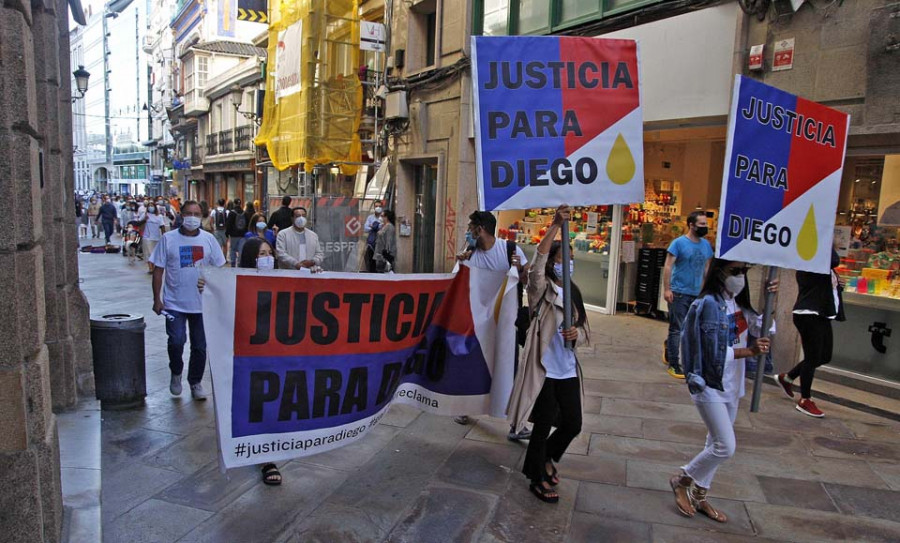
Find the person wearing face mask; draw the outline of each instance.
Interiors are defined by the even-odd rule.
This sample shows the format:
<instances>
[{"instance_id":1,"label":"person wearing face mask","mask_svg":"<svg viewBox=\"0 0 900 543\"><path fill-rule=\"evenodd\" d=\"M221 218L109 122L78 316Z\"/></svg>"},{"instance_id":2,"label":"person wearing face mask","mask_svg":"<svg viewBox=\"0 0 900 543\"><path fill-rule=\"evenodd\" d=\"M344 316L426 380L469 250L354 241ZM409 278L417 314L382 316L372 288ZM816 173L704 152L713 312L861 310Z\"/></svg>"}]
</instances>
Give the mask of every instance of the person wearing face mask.
<instances>
[{"instance_id":1,"label":"person wearing face mask","mask_svg":"<svg viewBox=\"0 0 900 543\"><path fill-rule=\"evenodd\" d=\"M515 267L519 275L519 293L518 300L520 308L522 303L522 289L527 280L528 261L522 249L512 241L497 240L495 236L496 228L496 219L492 213L484 211L475 211L469 217L469 221L466 237L466 249L456 256L462 265L505 273L509 271L511 267ZM507 438L512 441L517 441L529 438L530 432L526 427L516 431L511 428ZM464 415L453 418L459 424L469 424L471 419ZM518 360L518 343L516 349L516 364Z\"/></svg>"},{"instance_id":2,"label":"person wearing face mask","mask_svg":"<svg viewBox=\"0 0 900 543\"><path fill-rule=\"evenodd\" d=\"M753 309L746 279L747 264L741 262L713 259L699 296L691 305L685 318L681 346L686 379L691 398L707 428L708 433L704 449L682 468L680 473L672 477L669 482L674 493L676 506L681 514L692 517L699 512L718 522L726 523L727 517L708 502L707 494L719 466L734 455L736 447L734 425L740 399L745 393L745 364L747 358L769 354L770 340L761 333L762 317ZM775 279L767 287L770 292L776 292L779 284Z\"/></svg>"},{"instance_id":3,"label":"person wearing face mask","mask_svg":"<svg viewBox=\"0 0 900 543\"><path fill-rule=\"evenodd\" d=\"M153 253L163 234L166 230L164 217L160 214L160 210L153 204L147 205L147 211L144 220L139 222L143 227L142 241L144 258L147 259L148 273L153 273L154 269L154 265L148 257Z\"/></svg>"},{"instance_id":4,"label":"person wearing face mask","mask_svg":"<svg viewBox=\"0 0 900 543\"><path fill-rule=\"evenodd\" d=\"M663 273L664 297L668 305L669 331L664 347L664 360L668 366L667 372L674 378L685 379L679 359L679 343L684 319L688 309L699 293L711 259L714 253L709 242L704 238L708 232L708 221L704 211L694 211L687 218L688 232L671 243L668 248Z\"/></svg>"},{"instance_id":5,"label":"person wearing face mask","mask_svg":"<svg viewBox=\"0 0 900 543\"><path fill-rule=\"evenodd\" d=\"M319 241L318 235L307 227L307 210L303 207L295 207L293 211L293 227L278 232L276 239L276 255L279 269L299 269L303 268L312 269L320 266L324 260L324 251Z\"/></svg>"},{"instance_id":6,"label":"person wearing face mask","mask_svg":"<svg viewBox=\"0 0 900 543\"><path fill-rule=\"evenodd\" d=\"M372 214L368 216L364 224L364 231L367 235L366 246L364 257L364 262L367 272L372 273L376 273L375 247L378 236L378 232L382 225L381 217L383 210L380 203L376 203Z\"/></svg>"},{"instance_id":7,"label":"person wearing face mask","mask_svg":"<svg viewBox=\"0 0 900 543\"><path fill-rule=\"evenodd\" d=\"M110 200L109 197L104 197L103 202L98 212L98 216L104 232L105 242L109 246L114 231L115 225L118 215L118 211L115 206Z\"/></svg>"},{"instance_id":8,"label":"person wearing face mask","mask_svg":"<svg viewBox=\"0 0 900 543\"><path fill-rule=\"evenodd\" d=\"M788 398L794 399L793 382L800 378L801 396L795 407L798 411L812 417L821 418L824 414L811 399L811 387L817 367L831 362L833 346L832 320L845 321L842 297L843 285L834 269L840 265L840 257L833 248L831 259L831 271L827 275L797 270L798 297L793 309L793 322L800 335L803 349L804 359L787 373L778 374L777 381Z\"/></svg>"},{"instance_id":9,"label":"person wearing face mask","mask_svg":"<svg viewBox=\"0 0 900 543\"><path fill-rule=\"evenodd\" d=\"M276 242L275 233L267 228L267 223L263 214L257 213L252 215L248 224L248 230L244 237L247 241L254 238L258 238L263 239L269 243L273 248Z\"/></svg>"},{"instance_id":10,"label":"person wearing face mask","mask_svg":"<svg viewBox=\"0 0 900 543\"><path fill-rule=\"evenodd\" d=\"M379 273L386 273L393 270L397 251L395 223L395 213L391 210L385 210L381 215L382 225L378 231L374 254L374 258L376 265L376 271Z\"/></svg>"},{"instance_id":11,"label":"person wearing face mask","mask_svg":"<svg viewBox=\"0 0 900 543\"><path fill-rule=\"evenodd\" d=\"M184 203L182 209L183 223L180 228L164 234L150 257L151 263L155 266L152 284L154 300L153 311L159 316L165 312L169 366L171 372L170 393L176 396L182 393L183 351L188 339L188 327L190 338L190 357L187 380L194 400L206 400L206 394L201 384L206 364L206 341L203 324L201 298L197 287L200 276L200 266L212 266L221 267L225 265L225 257L214 236L200 229L202 213L199 203L189 200ZM162 286L165 278L164 294Z\"/></svg>"},{"instance_id":12,"label":"person wearing face mask","mask_svg":"<svg viewBox=\"0 0 900 543\"><path fill-rule=\"evenodd\" d=\"M529 309L534 316L529 326L520 367L517 373L507 412L513 431L524 429L526 422L530 420L534 422L522 470L530 480L529 490L540 500L550 503L558 503L559 495L555 489L560 481L555 464L560 461L568 446L580 434L582 423L583 392L581 370L574 349L567 348L566 341L588 341L587 315L580 289L574 282L570 282L573 314L571 327L565 329L562 278L564 264L561 241L553 241L559 233L563 222L569 219L569 206L563 205L558 208L553 220L536 250L533 264L529 271L528 290Z\"/></svg>"}]
</instances>

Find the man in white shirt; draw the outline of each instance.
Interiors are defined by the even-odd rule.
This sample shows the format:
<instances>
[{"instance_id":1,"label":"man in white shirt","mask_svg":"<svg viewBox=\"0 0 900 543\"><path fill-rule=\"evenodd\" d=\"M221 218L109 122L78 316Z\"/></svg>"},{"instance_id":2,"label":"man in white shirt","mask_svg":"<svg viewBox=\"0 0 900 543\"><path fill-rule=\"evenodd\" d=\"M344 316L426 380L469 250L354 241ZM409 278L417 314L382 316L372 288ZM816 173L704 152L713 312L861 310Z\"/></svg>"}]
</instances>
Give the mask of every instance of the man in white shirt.
<instances>
[{"instance_id":1,"label":"man in white shirt","mask_svg":"<svg viewBox=\"0 0 900 543\"><path fill-rule=\"evenodd\" d=\"M364 261L367 273L375 273L376 269L375 263L374 252L378 232L380 228L381 224L380 220L383 209L380 204L376 203L374 208L374 212L367 217L364 226L364 232L367 236L366 244L366 250L364 256Z\"/></svg>"},{"instance_id":2,"label":"man in white shirt","mask_svg":"<svg viewBox=\"0 0 900 543\"><path fill-rule=\"evenodd\" d=\"M524 285L527 275L527 259L523 251L513 242L502 240L497 240L495 236L496 226L496 219L492 213L484 211L475 211L469 217L467 236L467 249L456 257L462 264L471 267L507 273L511 266L515 266L519 274L520 285ZM517 433L511 426L508 436L508 440L515 441L530 438L531 432L526 428ZM453 419L460 424L469 424L470 418L464 415ZM518 345L515 352L518 359ZM520 288L520 304L521 302L521 286Z\"/></svg>"},{"instance_id":3,"label":"man in white shirt","mask_svg":"<svg viewBox=\"0 0 900 543\"><path fill-rule=\"evenodd\" d=\"M191 343L188 379L192 397L196 400L206 400L206 395L201 384L206 362L206 342L202 316L201 296L197 284L200 277L200 266L225 266L225 257L214 236L200 228L202 213L200 206L196 201L189 200L184 203L182 210L184 221L180 228L164 234L150 257L150 262L155 265L152 282L154 301L153 309L156 314L165 316L171 376L170 391L173 395L180 395L182 391L181 379L184 365L183 352L187 337L186 330L189 326ZM163 294L163 280L165 276L165 289Z\"/></svg>"},{"instance_id":4,"label":"man in white shirt","mask_svg":"<svg viewBox=\"0 0 900 543\"><path fill-rule=\"evenodd\" d=\"M307 210L303 207L295 207L293 211L293 227L278 232L276 240L276 257L280 269L299 269L304 268L311 269L321 266L325 256L317 234L306 227L307 223Z\"/></svg>"}]
</instances>

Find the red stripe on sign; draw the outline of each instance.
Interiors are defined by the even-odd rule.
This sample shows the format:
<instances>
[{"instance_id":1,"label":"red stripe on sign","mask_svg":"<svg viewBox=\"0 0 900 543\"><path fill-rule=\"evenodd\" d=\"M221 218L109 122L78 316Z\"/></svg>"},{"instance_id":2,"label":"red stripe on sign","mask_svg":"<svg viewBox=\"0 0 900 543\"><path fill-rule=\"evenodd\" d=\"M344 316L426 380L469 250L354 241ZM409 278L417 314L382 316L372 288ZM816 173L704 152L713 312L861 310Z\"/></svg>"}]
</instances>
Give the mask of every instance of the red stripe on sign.
<instances>
[{"instance_id":1,"label":"red stripe on sign","mask_svg":"<svg viewBox=\"0 0 900 543\"><path fill-rule=\"evenodd\" d=\"M334 198L330 204L334 207L339 207L345 199L344 197L337 197L339 198Z\"/></svg>"},{"instance_id":2,"label":"red stripe on sign","mask_svg":"<svg viewBox=\"0 0 900 543\"><path fill-rule=\"evenodd\" d=\"M234 352L236 356L316 356L390 352L414 346L421 340L429 322L460 335L474 335L474 328L469 301L469 268L464 268L452 279L377 281L362 279L331 279L271 277L250 275L237 277L236 306L243 309L235 314L234 335Z\"/></svg>"},{"instance_id":3,"label":"red stripe on sign","mask_svg":"<svg viewBox=\"0 0 900 543\"><path fill-rule=\"evenodd\" d=\"M326 207L328 204L328 198L323 197L319 199L317 205L320 207Z\"/></svg>"},{"instance_id":4,"label":"red stripe on sign","mask_svg":"<svg viewBox=\"0 0 900 543\"><path fill-rule=\"evenodd\" d=\"M352 198L354 199L351 199L348 205L350 207L356 207L358 204L358 199L356 198Z\"/></svg>"},{"instance_id":5,"label":"red stripe on sign","mask_svg":"<svg viewBox=\"0 0 900 543\"><path fill-rule=\"evenodd\" d=\"M785 193L783 207L786 207L832 173L841 168L846 144L848 115L839 111L805 99L798 97L796 107L798 116L792 133L787 175L788 181L788 189Z\"/></svg>"}]
</instances>

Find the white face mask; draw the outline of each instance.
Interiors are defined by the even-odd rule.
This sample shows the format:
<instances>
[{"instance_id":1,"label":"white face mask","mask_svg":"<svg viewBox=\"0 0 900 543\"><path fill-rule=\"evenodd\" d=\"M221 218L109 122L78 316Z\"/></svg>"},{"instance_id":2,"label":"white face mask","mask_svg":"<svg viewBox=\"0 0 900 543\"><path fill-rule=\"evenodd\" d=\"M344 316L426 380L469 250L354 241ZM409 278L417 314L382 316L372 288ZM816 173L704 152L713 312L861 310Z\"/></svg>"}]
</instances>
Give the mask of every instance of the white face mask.
<instances>
[{"instance_id":1,"label":"white face mask","mask_svg":"<svg viewBox=\"0 0 900 543\"><path fill-rule=\"evenodd\" d=\"M155 213L156 209L154 206L150 206L147 208L150 213Z\"/></svg>"},{"instance_id":2,"label":"white face mask","mask_svg":"<svg viewBox=\"0 0 900 543\"><path fill-rule=\"evenodd\" d=\"M375 214L379 214L382 213L382 208L380 207L375 207L374 210Z\"/></svg>"},{"instance_id":3,"label":"white face mask","mask_svg":"<svg viewBox=\"0 0 900 543\"><path fill-rule=\"evenodd\" d=\"M270 270L274 269L275 263L274 256L261 256L257 258L257 268L260 270Z\"/></svg>"},{"instance_id":4,"label":"white face mask","mask_svg":"<svg viewBox=\"0 0 900 543\"><path fill-rule=\"evenodd\" d=\"M191 231L195 231L200 227L201 223L201 218L194 216L186 216L183 221L183 225L186 230Z\"/></svg>"},{"instance_id":5,"label":"white face mask","mask_svg":"<svg viewBox=\"0 0 900 543\"><path fill-rule=\"evenodd\" d=\"M727 291L733 296L735 296L743 290L745 286L745 277L743 273L737 276L733 276L729 275L724 281L724 285Z\"/></svg>"},{"instance_id":6,"label":"white face mask","mask_svg":"<svg viewBox=\"0 0 900 543\"><path fill-rule=\"evenodd\" d=\"M302 216L294 218L294 224L298 229L302 229L306 227L307 221L306 217Z\"/></svg>"},{"instance_id":7,"label":"white face mask","mask_svg":"<svg viewBox=\"0 0 900 543\"><path fill-rule=\"evenodd\" d=\"M563 268L562 263L554 263L554 271L558 279L562 279L563 275ZM569 270L571 278L574 274L574 262L570 260Z\"/></svg>"}]
</instances>

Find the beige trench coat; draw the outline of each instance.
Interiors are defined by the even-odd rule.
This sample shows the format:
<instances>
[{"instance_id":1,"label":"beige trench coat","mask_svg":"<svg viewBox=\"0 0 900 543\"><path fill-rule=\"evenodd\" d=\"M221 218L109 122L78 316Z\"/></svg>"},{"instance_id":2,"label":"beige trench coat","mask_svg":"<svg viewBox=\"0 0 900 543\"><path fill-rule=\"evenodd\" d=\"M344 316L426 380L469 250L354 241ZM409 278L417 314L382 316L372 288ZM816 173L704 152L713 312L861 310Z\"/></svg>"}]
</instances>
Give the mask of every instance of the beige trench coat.
<instances>
[{"instance_id":1,"label":"beige trench coat","mask_svg":"<svg viewBox=\"0 0 900 543\"><path fill-rule=\"evenodd\" d=\"M539 308L537 318L532 319L527 335L513 389L507 409L508 419L517 433L523 429L530 416L535 403L544 383L546 371L542 363L543 355L548 348L553 334L557 332L563 321L563 309L562 298L558 296L545 275L545 271L548 255L536 252L530 271L527 291L530 311L532 315ZM576 370L581 386L581 403L583 413L584 400L583 379L580 364L576 361ZM579 328L579 344L585 341L584 331ZM554 311L547 311L552 307Z\"/></svg>"}]
</instances>

